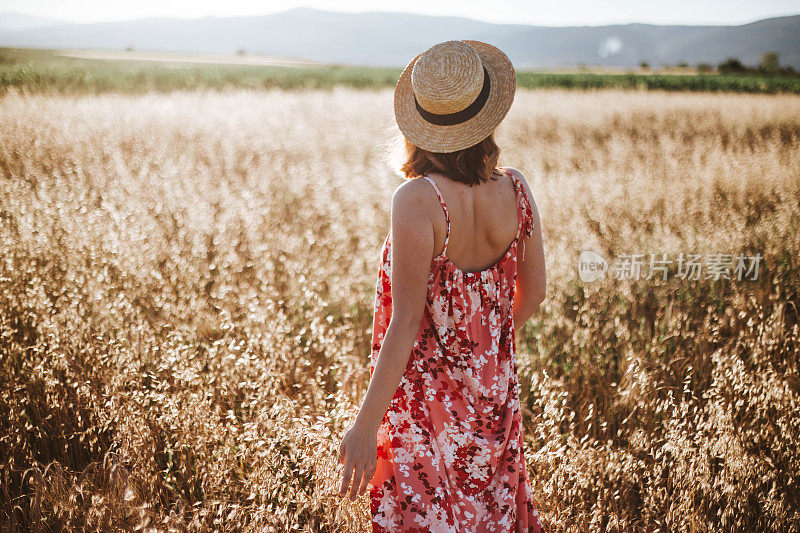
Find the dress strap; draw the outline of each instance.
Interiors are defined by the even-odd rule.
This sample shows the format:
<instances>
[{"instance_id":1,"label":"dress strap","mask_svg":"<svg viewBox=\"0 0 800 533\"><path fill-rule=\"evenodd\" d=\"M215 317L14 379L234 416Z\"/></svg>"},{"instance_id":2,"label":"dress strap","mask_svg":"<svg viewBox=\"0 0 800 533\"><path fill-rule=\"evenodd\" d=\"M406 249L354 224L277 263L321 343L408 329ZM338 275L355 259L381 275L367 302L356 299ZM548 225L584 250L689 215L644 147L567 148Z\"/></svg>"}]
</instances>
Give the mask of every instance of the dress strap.
<instances>
[{"instance_id":1,"label":"dress strap","mask_svg":"<svg viewBox=\"0 0 800 533\"><path fill-rule=\"evenodd\" d=\"M436 193L440 203L443 209L446 219L446 234L445 238L444 245L441 255L445 255L446 253L450 235L450 221L449 212L446 205L442 194L440 190L436 184L431 178L427 176L423 176L433 187Z\"/></svg>"},{"instance_id":2,"label":"dress strap","mask_svg":"<svg viewBox=\"0 0 800 533\"><path fill-rule=\"evenodd\" d=\"M504 172L510 176L515 190L517 201L518 223L516 238L518 250L521 245L521 255L520 259L524 259L524 237L529 237L533 235L533 218L532 209L528 200L524 185L521 182L513 172L506 168L500 167Z\"/></svg>"}]
</instances>

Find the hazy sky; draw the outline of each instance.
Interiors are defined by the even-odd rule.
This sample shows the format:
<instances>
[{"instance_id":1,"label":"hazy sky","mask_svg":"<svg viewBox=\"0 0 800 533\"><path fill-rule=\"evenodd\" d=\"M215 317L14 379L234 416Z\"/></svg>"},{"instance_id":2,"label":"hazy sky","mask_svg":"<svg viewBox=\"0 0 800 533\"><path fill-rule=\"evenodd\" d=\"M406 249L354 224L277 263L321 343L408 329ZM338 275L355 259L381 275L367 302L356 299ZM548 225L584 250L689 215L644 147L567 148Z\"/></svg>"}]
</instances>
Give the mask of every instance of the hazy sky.
<instances>
[{"instance_id":1,"label":"hazy sky","mask_svg":"<svg viewBox=\"0 0 800 533\"><path fill-rule=\"evenodd\" d=\"M437 15L453 15L501 23L519 23L543 25L598 25L614 23L642 22L660 24L740 24L774 16L800 13L800 0L668 0L614 0L608 1L586 0L448 0L433 2L429 0L321 0L294 1L288 0L263 1L247 0L140 0L123 2L111 0L0 0L0 11L16 11L33 15L46 16L82 22L106 21L158 16L188 18L207 16L225 17L267 14L301 6L334 11L398 11Z\"/></svg>"}]
</instances>

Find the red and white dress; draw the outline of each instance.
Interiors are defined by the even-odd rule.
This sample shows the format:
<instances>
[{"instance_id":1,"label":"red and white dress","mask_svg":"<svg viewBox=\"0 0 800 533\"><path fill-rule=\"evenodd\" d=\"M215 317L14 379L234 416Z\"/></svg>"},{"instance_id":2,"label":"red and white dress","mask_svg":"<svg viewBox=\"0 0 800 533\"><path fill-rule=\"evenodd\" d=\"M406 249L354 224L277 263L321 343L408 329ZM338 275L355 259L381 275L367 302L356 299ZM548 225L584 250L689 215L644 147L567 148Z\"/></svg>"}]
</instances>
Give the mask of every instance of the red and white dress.
<instances>
[{"instance_id":1,"label":"red and white dress","mask_svg":"<svg viewBox=\"0 0 800 533\"><path fill-rule=\"evenodd\" d=\"M517 269L517 249L522 236L533 234L532 210L523 185L511 171L499 169L512 178L518 201L518 231L506 253L495 265L479 272L464 272L452 264L446 255L450 232L449 214L441 193L433 180L425 176L434 188L446 216L447 230L443 252L431 262L425 312L404 374L379 428L377 468L369 486L373 531L475 532L544 531L531 491L524 459L512 309ZM372 374L392 313L391 276L391 231L383 244L375 297L370 370Z\"/></svg>"}]
</instances>

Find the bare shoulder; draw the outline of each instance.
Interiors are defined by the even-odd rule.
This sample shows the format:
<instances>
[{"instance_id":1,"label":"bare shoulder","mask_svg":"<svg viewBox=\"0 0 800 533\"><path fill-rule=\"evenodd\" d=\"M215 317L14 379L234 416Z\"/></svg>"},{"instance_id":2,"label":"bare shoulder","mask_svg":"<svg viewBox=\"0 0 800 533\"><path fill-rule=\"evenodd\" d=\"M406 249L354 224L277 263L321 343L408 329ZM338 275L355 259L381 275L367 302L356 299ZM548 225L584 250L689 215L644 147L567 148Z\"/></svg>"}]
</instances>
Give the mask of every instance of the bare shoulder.
<instances>
[{"instance_id":1,"label":"bare shoulder","mask_svg":"<svg viewBox=\"0 0 800 533\"><path fill-rule=\"evenodd\" d=\"M391 231L393 243L401 244L394 249L395 260L409 264L417 264L420 257L433 257L434 236L433 225L433 202L438 208L438 201L429 183L422 183L424 179L416 178L407 181L398 186L393 194L391 212ZM418 265L430 266L423 261Z\"/></svg>"},{"instance_id":2,"label":"bare shoulder","mask_svg":"<svg viewBox=\"0 0 800 533\"><path fill-rule=\"evenodd\" d=\"M392 198L392 220L408 223L427 221L432 209L432 198L435 198L430 184L421 182L426 181L422 178L415 178L406 181L397 187L394 192Z\"/></svg>"},{"instance_id":3,"label":"bare shoulder","mask_svg":"<svg viewBox=\"0 0 800 533\"><path fill-rule=\"evenodd\" d=\"M526 178L523 173L519 170L513 167L505 166L507 167L503 167L513 174L523 185L525 190L526 195L534 213L537 213L538 217L538 212L536 204L533 193L529 184Z\"/></svg>"}]
</instances>

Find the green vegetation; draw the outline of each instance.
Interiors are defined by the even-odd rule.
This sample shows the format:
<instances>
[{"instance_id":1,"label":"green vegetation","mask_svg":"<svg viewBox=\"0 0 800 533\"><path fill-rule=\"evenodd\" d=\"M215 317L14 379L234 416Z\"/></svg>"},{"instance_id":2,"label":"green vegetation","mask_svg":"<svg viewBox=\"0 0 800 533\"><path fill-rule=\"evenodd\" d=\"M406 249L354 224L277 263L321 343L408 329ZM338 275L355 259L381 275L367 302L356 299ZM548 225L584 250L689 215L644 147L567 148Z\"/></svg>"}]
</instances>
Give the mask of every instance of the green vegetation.
<instances>
[{"instance_id":1,"label":"green vegetation","mask_svg":"<svg viewBox=\"0 0 800 533\"><path fill-rule=\"evenodd\" d=\"M226 87L249 88L330 88L336 86L359 88L380 87L394 85L399 74L398 69L342 66L311 66L307 67L255 66L232 64L155 63L142 61L132 61L75 59L56 55L53 51L38 50L0 49L0 91L12 87L32 92L60 93L64 94L116 92L127 93L158 92L198 88L221 89Z\"/></svg>"},{"instance_id":2,"label":"green vegetation","mask_svg":"<svg viewBox=\"0 0 800 533\"><path fill-rule=\"evenodd\" d=\"M707 63L699 63L696 67L698 73L700 73L704 74L712 72L713 69L711 65Z\"/></svg>"},{"instance_id":3,"label":"green vegetation","mask_svg":"<svg viewBox=\"0 0 800 533\"><path fill-rule=\"evenodd\" d=\"M231 87L242 88L326 89L338 86L357 88L393 87L401 71L397 68L377 68L334 65L290 67L284 66L257 66L234 64L159 63L125 60L77 59L57 55L54 51L0 48L0 92L12 87L25 92L62 94L118 92L123 93L161 92L197 88L220 89ZM800 76L787 76L761 69L754 74L742 65L742 69L727 69L720 65L720 74L712 74L703 68L698 74L632 73L599 73L582 70L576 73L518 71L518 86L529 88L605 89L610 88L677 91L720 91L750 93L800 93Z\"/></svg>"},{"instance_id":4,"label":"green vegetation","mask_svg":"<svg viewBox=\"0 0 800 533\"><path fill-rule=\"evenodd\" d=\"M613 88L676 91L697 91L716 92L721 91L745 93L800 93L800 77L756 76L747 76L708 74L641 74L559 73L517 72L518 86L533 88L558 87L580 89L608 89Z\"/></svg>"},{"instance_id":5,"label":"green vegetation","mask_svg":"<svg viewBox=\"0 0 800 533\"><path fill-rule=\"evenodd\" d=\"M795 77L799 74L792 66L784 65L780 65L778 52L773 51L762 54L760 62L758 66L751 66L743 64L740 59L733 57L727 59L718 65L717 71L723 74L741 74L769 76L774 76Z\"/></svg>"}]
</instances>

